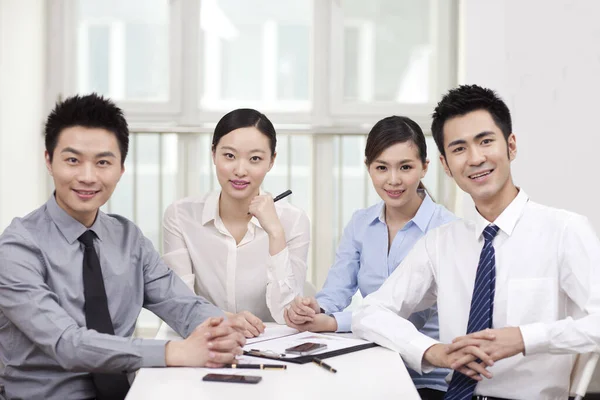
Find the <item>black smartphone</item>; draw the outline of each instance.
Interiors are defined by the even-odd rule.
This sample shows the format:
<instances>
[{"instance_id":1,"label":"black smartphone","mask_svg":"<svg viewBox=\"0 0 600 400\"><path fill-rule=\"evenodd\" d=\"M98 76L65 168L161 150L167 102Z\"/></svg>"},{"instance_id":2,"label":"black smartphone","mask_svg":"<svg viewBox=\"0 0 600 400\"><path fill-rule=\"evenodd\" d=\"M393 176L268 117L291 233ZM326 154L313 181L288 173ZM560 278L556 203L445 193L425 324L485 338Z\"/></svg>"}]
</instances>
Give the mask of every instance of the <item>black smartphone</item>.
<instances>
[{"instance_id":1,"label":"black smartphone","mask_svg":"<svg viewBox=\"0 0 600 400\"><path fill-rule=\"evenodd\" d=\"M327 348L327 344L315 343L311 342L308 342L286 349L284 353L302 355L300 356L308 355Z\"/></svg>"},{"instance_id":2,"label":"black smartphone","mask_svg":"<svg viewBox=\"0 0 600 400\"><path fill-rule=\"evenodd\" d=\"M230 374L223 374L209 373L203 377L203 381L219 382L240 383L252 384L256 384L262 380L261 376L236 375Z\"/></svg>"}]
</instances>

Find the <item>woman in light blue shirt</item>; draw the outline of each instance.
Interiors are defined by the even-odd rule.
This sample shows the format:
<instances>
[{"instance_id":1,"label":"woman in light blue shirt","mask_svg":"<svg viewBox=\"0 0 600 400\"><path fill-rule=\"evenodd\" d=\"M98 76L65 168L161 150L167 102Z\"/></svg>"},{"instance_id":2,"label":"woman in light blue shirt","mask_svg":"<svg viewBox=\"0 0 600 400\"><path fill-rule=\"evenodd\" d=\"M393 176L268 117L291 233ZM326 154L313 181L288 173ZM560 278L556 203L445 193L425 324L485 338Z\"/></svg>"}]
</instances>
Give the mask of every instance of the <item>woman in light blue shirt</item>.
<instances>
[{"instance_id":1,"label":"woman in light blue shirt","mask_svg":"<svg viewBox=\"0 0 600 400\"><path fill-rule=\"evenodd\" d=\"M287 324L300 330L342 332L351 330L351 311L344 311L358 289L365 296L376 291L401 262L416 242L430 230L455 219L454 215L442 206L435 203L428 194L421 180L425 175L429 164L425 137L418 124L406 117L392 116L380 121L373 127L368 136L365 151L365 162L374 187L382 201L375 205L355 212L345 229L338 248L335 262L329 271L327 279L321 291L314 297L296 297L284 314ZM444 379L449 371L437 370L429 374L421 376L411 371L411 376L423 399L442 399L447 386ZM430 309L413 314L410 319L419 330L429 336L437 339L439 335L437 311L435 306Z\"/></svg>"}]
</instances>

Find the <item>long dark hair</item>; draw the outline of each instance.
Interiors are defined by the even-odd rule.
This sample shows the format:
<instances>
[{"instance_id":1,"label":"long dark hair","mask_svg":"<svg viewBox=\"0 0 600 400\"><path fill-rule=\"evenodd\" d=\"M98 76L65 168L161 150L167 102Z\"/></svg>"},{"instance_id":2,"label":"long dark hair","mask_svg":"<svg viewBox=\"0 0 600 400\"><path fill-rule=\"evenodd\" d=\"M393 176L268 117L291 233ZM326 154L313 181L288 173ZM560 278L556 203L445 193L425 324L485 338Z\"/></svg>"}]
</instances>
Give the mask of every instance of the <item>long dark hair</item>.
<instances>
[{"instance_id":1,"label":"long dark hair","mask_svg":"<svg viewBox=\"0 0 600 400\"><path fill-rule=\"evenodd\" d=\"M368 167L386 149L398 143L411 142L417 146L419 160L425 165L427 158L427 149L426 140L422 130L418 124L409 118L401 116L391 116L378 121L369 132L365 148L365 162ZM423 183L419 182L418 189L427 190Z\"/></svg>"},{"instance_id":2,"label":"long dark hair","mask_svg":"<svg viewBox=\"0 0 600 400\"><path fill-rule=\"evenodd\" d=\"M269 119L263 114L256 110L244 108L233 110L225 115L220 119L215 128L212 140L212 151L215 151L218 144L221 138L231 132L239 128L252 127L256 128L269 139L271 154L272 157L275 153L276 143L276 133L273 125Z\"/></svg>"}]
</instances>

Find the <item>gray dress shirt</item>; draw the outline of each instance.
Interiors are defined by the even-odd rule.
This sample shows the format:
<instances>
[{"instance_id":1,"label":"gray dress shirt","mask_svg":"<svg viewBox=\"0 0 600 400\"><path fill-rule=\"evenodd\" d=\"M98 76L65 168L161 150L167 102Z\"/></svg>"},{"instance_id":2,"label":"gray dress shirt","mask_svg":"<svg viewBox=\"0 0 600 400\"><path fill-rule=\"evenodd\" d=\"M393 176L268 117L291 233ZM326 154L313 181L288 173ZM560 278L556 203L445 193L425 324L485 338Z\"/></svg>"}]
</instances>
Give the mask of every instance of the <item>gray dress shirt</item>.
<instances>
[{"instance_id":1,"label":"gray dress shirt","mask_svg":"<svg viewBox=\"0 0 600 400\"><path fill-rule=\"evenodd\" d=\"M0 384L4 385L7 398L63 400L74 399L90 399L95 397L89 372L117 372L130 373L142 367L165 367L165 341L131 338L141 307L147 308L165 321L183 337L187 337L195 327L211 316L222 316L223 312L203 298L195 295L163 262L151 243L132 222L120 216L99 212L95 222L91 228L97 236L94 244L100 260L110 313L116 335L103 334L86 328L82 274L83 246L77 239L87 228L68 215L51 196L46 204L23 218L16 218L0 237Z\"/></svg>"}]
</instances>

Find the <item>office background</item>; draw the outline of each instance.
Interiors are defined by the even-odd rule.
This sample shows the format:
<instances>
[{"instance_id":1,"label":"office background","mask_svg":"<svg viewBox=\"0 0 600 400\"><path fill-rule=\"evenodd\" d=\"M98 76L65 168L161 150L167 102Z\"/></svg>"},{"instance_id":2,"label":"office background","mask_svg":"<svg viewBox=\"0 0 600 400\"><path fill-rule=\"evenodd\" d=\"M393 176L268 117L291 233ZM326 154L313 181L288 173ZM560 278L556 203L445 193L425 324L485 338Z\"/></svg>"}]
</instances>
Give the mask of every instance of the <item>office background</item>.
<instances>
[{"instance_id":1,"label":"office background","mask_svg":"<svg viewBox=\"0 0 600 400\"><path fill-rule=\"evenodd\" d=\"M405 115L417 120L428 134L431 110L443 92L459 83L475 83L496 89L511 108L519 152L513 167L515 180L535 201L587 215L600 233L600 212L596 180L598 152L597 94L600 90L600 2L589 0L97 0L0 0L0 229L4 229L14 216L22 216L45 202L52 188L44 167L42 125L54 102L72 94L96 91L114 98L125 110L132 129L132 147L123 179L105 210L131 217L160 250L162 210L173 200L216 188L209 152L211 129L224 113L236 107L255 107L269 116L278 130L278 159L263 188L275 194L289 188L295 191L290 201L308 211L313 227L308 277L317 288L324 282L341 230L354 210L378 201L362 163L366 132L377 120L390 114ZM475 212L472 203L441 171L432 138L428 138L429 154L432 164L425 182L435 198L459 215L469 217ZM142 315L139 329L151 331L158 323L152 316ZM600 392L600 384L592 383L592 389Z\"/></svg>"}]
</instances>

